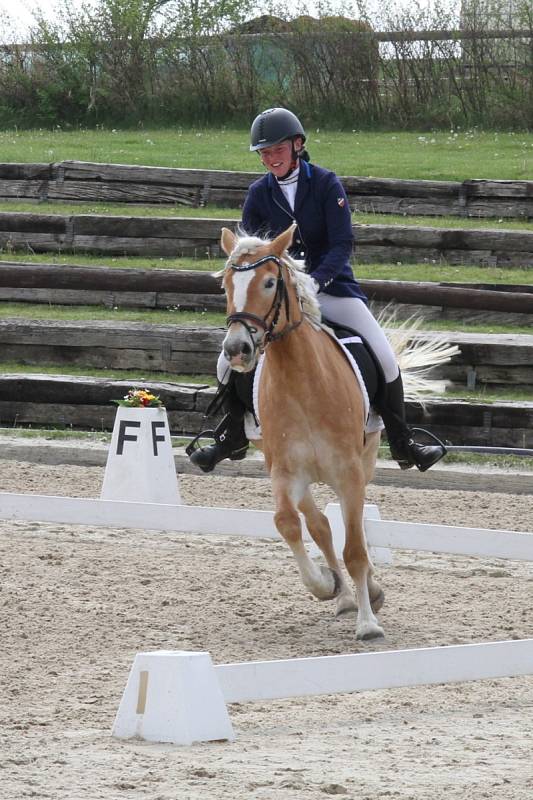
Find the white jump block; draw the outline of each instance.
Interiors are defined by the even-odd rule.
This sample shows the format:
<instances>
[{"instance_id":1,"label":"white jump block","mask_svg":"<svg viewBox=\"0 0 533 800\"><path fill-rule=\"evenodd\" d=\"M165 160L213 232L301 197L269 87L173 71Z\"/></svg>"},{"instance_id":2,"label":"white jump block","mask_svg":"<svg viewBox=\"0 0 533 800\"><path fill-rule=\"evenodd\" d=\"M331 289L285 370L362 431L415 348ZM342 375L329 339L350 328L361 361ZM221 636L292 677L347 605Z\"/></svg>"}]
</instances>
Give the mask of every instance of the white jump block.
<instances>
[{"instance_id":1,"label":"white jump block","mask_svg":"<svg viewBox=\"0 0 533 800\"><path fill-rule=\"evenodd\" d=\"M194 742L218 740L231 740L235 738L225 702L209 653L180 651L139 652L134 661L112 730L112 735L118 738L140 738L148 741L188 745Z\"/></svg>"},{"instance_id":2,"label":"white jump block","mask_svg":"<svg viewBox=\"0 0 533 800\"><path fill-rule=\"evenodd\" d=\"M154 742L168 742L184 745L204 741L235 739L225 704L275 700L338 693L346 693L414 686L444 684L493 678L533 675L533 639L520 640L307 658L223 664L213 667L209 654L165 651L137 654L117 715L112 733L119 738L139 737Z\"/></svg>"},{"instance_id":3,"label":"white jump block","mask_svg":"<svg viewBox=\"0 0 533 800\"><path fill-rule=\"evenodd\" d=\"M179 505L181 502L166 411L163 407L153 408L135 408L119 406L117 410L101 494L101 500L112 500Z\"/></svg>"}]
</instances>

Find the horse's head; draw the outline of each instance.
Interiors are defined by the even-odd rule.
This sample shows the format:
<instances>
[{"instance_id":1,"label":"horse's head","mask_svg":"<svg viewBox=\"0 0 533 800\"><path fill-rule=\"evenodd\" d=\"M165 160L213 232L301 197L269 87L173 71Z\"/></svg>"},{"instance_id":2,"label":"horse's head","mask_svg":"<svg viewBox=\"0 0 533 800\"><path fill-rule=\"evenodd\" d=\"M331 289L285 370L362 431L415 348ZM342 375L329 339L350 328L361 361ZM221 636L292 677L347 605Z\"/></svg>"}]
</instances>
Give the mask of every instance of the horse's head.
<instances>
[{"instance_id":1,"label":"horse's head","mask_svg":"<svg viewBox=\"0 0 533 800\"><path fill-rule=\"evenodd\" d=\"M295 301L295 290L286 265L282 259L291 244L296 225L294 224L270 242L253 237L239 238L227 228L222 228L221 245L228 258L224 273L223 286L226 292L228 332L223 343L224 352L233 370L247 372L255 367L259 353L268 342L280 337L281 332L287 332L301 322L301 310ZM296 317L291 320L291 312Z\"/></svg>"}]
</instances>

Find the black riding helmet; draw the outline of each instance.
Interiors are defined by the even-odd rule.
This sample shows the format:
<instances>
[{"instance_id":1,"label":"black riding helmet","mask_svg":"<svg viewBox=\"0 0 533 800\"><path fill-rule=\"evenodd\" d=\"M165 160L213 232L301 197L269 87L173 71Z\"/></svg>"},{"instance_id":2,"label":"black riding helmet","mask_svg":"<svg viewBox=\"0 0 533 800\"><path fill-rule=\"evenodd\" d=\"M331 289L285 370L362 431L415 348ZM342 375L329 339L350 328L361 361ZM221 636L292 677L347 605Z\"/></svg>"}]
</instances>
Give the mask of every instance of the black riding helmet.
<instances>
[{"instance_id":1,"label":"black riding helmet","mask_svg":"<svg viewBox=\"0 0 533 800\"><path fill-rule=\"evenodd\" d=\"M287 109L281 108L272 108L264 111L255 118L251 127L251 138L250 151L257 151L272 146L288 139L292 139L297 136L301 136L305 143L306 135L303 126L295 114Z\"/></svg>"}]
</instances>

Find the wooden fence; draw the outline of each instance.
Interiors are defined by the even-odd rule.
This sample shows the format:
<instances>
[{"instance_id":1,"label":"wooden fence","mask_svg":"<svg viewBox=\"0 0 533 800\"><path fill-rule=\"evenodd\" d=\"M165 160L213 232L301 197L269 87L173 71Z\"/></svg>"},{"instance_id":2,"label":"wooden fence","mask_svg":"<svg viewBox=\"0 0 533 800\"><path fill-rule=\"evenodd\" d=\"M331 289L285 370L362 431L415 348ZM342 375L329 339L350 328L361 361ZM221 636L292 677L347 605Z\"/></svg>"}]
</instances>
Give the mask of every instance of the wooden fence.
<instances>
[{"instance_id":1,"label":"wooden fence","mask_svg":"<svg viewBox=\"0 0 533 800\"><path fill-rule=\"evenodd\" d=\"M82 377L8 374L0 377L0 421L2 425L44 427L53 425L68 428L112 430L116 409L113 400L121 398L133 384L129 381ZM457 444L500 446L533 447L533 403L499 403L489 404L444 399L427 401L423 407L414 403L407 403L408 420L411 424L426 426L438 435ZM161 397L167 409L171 431L176 434L197 432L203 427L212 425L219 418L204 420L204 414L215 390L206 386L197 386L152 382L148 386Z\"/></svg>"},{"instance_id":2,"label":"wooden fence","mask_svg":"<svg viewBox=\"0 0 533 800\"><path fill-rule=\"evenodd\" d=\"M59 215L16 212L2 212L0 216L0 246L4 251L23 250L34 252L87 252L120 255L153 255L170 256L191 255L198 257L221 256L219 242L221 226L234 227L237 221L230 219L217 219L166 217L138 217L91 215ZM361 263L392 262L415 262L465 264L508 267L533 267L533 231L445 228L386 225L357 225L353 225L355 238L355 261Z\"/></svg>"},{"instance_id":3,"label":"wooden fence","mask_svg":"<svg viewBox=\"0 0 533 800\"><path fill-rule=\"evenodd\" d=\"M158 269L151 270L40 264L13 262L2 262L0 273L0 301L60 305L97 305L109 308L122 307L165 309L224 311L226 305L220 279L206 272L186 270ZM373 280L361 280L361 286L373 303L384 305L392 301L396 304L395 312L401 319L414 313L427 319L465 319L508 324L533 325L533 285L450 284L439 283Z\"/></svg>"},{"instance_id":4,"label":"wooden fence","mask_svg":"<svg viewBox=\"0 0 533 800\"><path fill-rule=\"evenodd\" d=\"M216 362L225 332L222 328L179 327L175 325L148 325L144 323L88 322L26 321L19 319L0 320L0 343L3 360L38 366L42 364L71 365L88 368L147 371L177 374L215 375ZM533 335L451 333L446 336L450 342L458 345L461 352L448 364L435 370L435 377L447 378L457 387L473 389L477 387L525 389L531 390L533 386ZM416 338L427 340L443 334L425 332L414 334Z\"/></svg>"},{"instance_id":5,"label":"wooden fence","mask_svg":"<svg viewBox=\"0 0 533 800\"><path fill-rule=\"evenodd\" d=\"M211 170L194 170L71 161L46 164L0 163L0 200L125 203L130 204L167 204L197 207L216 205L227 207L241 207L249 185L261 174ZM472 180L456 181L403 180L347 176L341 178L347 192L351 208L357 212L435 216L452 215L466 217L533 218L533 181Z\"/></svg>"}]
</instances>

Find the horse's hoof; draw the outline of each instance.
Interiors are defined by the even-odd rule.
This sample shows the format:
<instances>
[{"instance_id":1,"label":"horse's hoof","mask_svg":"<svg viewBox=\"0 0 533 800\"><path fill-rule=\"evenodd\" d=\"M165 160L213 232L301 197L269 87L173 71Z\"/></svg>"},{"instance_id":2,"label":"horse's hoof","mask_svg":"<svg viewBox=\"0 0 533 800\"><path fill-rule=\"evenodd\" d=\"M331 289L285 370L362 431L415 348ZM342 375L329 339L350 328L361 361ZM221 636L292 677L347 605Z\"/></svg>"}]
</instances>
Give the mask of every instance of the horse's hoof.
<instances>
[{"instance_id":1,"label":"horse's hoof","mask_svg":"<svg viewBox=\"0 0 533 800\"><path fill-rule=\"evenodd\" d=\"M382 607L384 605L385 595L384 591L381 588L379 592L375 598L371 598L371 607L374 613L377 613Z\"/></svg>"},{"instance_id":2,"label":"horse's hoof","mask_svg":"<svg viewBox=\"0 0 533 800\"><path fill-rule=\"evenodd\" d=\"M339 599L336 611L335 616L338 619L357 612L357 606L356 601L350 598L345 599L347 600Z\"/></svg>"},{"instance_id":3,"label":"horse's hoof","mask_svg":"<svg viewBox=\"0 0 533 800\"><path fill-rule=\"evenodd\" d=\"M369 641L384 638L384 632L382 628L376 624L368 623L357 628L356 636L357 640L362 641Z\"/></svg>"},{"instance_id":4,"label":"horse's hoof","mask_svg":"<svg viewBox=\"0 0 533 800\"><path fill-rule=\"evenodd\" d=\"M328 601L333 599L339 595L341 588L341 583L339 575L332 569L326 566L320 566L320 573L324 579L333 579L332 589L320 594L320 596L316 595L321 601Z\"/></svg>"}]
</instances>

